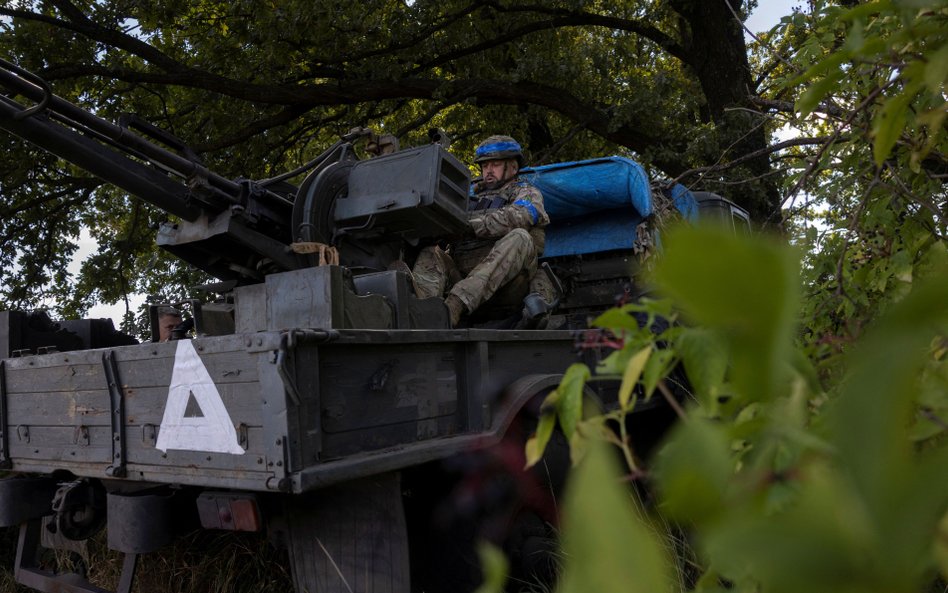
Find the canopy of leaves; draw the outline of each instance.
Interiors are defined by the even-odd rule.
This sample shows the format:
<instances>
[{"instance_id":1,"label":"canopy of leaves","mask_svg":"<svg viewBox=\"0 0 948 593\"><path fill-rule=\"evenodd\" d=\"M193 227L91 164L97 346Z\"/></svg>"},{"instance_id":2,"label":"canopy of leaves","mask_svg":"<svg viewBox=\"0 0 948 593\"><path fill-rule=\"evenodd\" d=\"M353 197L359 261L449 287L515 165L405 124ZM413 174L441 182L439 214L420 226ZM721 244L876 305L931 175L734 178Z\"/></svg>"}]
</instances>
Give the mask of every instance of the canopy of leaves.
<instances>
[{"instance_id":1,"label":"canopy of leaves","mask_svg":"<svg viewBox=\"0 0 948 593\"><path fill-rule=\"evenodd\" d=\"M305 162L355 125L397 134L405 146L424 142L428 127L441 127L454 137L453 151L463 158L484 135L505 131L524 141L535 164L621 153L646 163L654 177L672 176L694 189L714 190L746 206L764 226L785 226L807 255L803 271L811 317L807 339L817 354L831 358L859 333L862 324L905 290L912 273L929 265L945 227L945 92L945 0L889 0L867 3L814 1L747 46L740 21L754 2L669 0L519 2L508 0L325 2L32 2L27 0L0 5L0 56L42 75L57 93L111 121L131 112L184 139L212 169L227 177L265 178ZM6 156L0 167L0 305L13 309L48 305L64 316L80 315L95 303L114 303L135 292L179 299L204 278L154 247L154 226L168 216L3 132L0 137ZM81 228L88 228L100 247L74 276L65 270Z\"/></svg>"},{"instance_id":2,"label":"canopy of leaves","mask_svg":"<svg viewBox=\"0 0 948 593\"><path fill-rule=\"evenodd\" d=\"M752 240L701 228L668 235L666 254L657 266L656 284L670 301L630 304L601 316L596 323L622 340L597 371L622 381L620 392L655 397L655 384L639 357L651 350L681 362L691 383L679 423L648 467L636 459L623 428L630 406L573 422L573 451L596 450L582 441L605 439L622 449L631 479L647 475L658 489L654 511L629 533L638 540L630 545L616 537L594 540L567 560L566 573L625 544L629 548L657 545L656 531L642 533L659 518L685 526L696 553L670 590L774 592L793 591L941 591L948 576L945 548L948 500L943 483L948 467L948 265L945 126L948 41L948 4L942 1L881 1L845 7L813 1L810 12L790 15L759 43L761 65L768 59L777 98L765 102L779 119L808 134L819 149L805 156L792 139L778 161L789 172L783 192L791 236L805 253L760 237ZM579 398L590 369L572 367L549 409L557 415ZM632 312L686 321L657 335L636 322ZM531 460L542 456L541 433L526 448ZM613 514L628 517L630 504L613 506ZM660 563L644 579L664 579Z\"/></svg>"},{"instance_id":3,"label":"canopy of leaves","mask_svg":"<svg viewBox=\"0 0 948 593\"><path fill-rule=\"evenodd\" d=\"M129 112L179 136L199 153L208 166L226 177L264 178L300 165L354 126L370 126L400 136L403 146L424 142L428 127L441 127L454 137L453 151L464 157L484 135L501 132L519 137L536 163L622 153L650 165L656 177L672 176L745 157L737 166L682 178L696 188L717 189L746 205L761 219L773 215L778 195L766 154L767 119L748 113L753 85L740 19L749 7L735 0L698 3L684 0L603 2L572 0L539 3L469 0L399 2L394 0L301 2L135 1L106 2L58 0L22 1L0 5L0 56L42 76L57 94L111 121ZM130 292L183 296L184 288L200 279L152 249L153 225L166 216L3 133L6 155L0 174L3 287L0 298L6 307L29 307L45 300L66 315L80 314L95 302L114 302ZM74 278L64 272L80 228L87 226L101 247Z\"/></svg>"},{"instance_id":4,"label":"canopy of leaves","mask_svg":"<svg viewBox=\"0 0 948 593\"><path fill-rule=\"evenodd\" d=\"M879 313L905 296L918 278L930 272L945 256L948 203L945 182L948 177L948 137L945 130L948 41L948 2L880 1L845 9L825 3L815 3L812 14L785 18L784 39L792 44L794 55L781 84L796 97L797 114L787 121L802 130L829 140L813 155L808 156L785 191L787 215L799 244L805 248L804 275L806 332L803 336L812 356L830 365Z\"/></svg>"}]
</instances>

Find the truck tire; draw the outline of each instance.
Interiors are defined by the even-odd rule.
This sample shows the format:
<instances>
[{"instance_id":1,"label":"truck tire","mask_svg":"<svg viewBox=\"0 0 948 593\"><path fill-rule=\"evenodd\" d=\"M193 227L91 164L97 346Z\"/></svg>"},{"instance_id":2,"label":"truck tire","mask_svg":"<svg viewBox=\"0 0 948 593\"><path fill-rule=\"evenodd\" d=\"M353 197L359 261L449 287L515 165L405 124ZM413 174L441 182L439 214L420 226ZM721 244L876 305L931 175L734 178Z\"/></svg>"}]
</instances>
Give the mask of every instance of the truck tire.
<instances>
[{"instance_id":1,"label":"truck tire","mask_svg":"<svg viewBox=\"0 0 948 593\"><path fill-rule=\"evenodd\" d=\"M292 575L296 593L407 593L410 587L408 545L405 517L401 501L400 480L398 473L390 473L349 482L292 498L287 507L287 541Z\"/></svg>"},{"instance_id":2,"label":"truck tire","mask_svg":"<svg viewBox=\"0 0 948 593\"><path fill-rule=\"evenodd\" d=\"M559 561L558 552L559 510L568 472L571 466L568 440L557 427L552 434L541 461L525 472L521 482L529 482L532 486L532 494L524 493L510 519L502 546L510 564L507 590L520 591L552 590L556 588ZM526 410L522 415L524 434L518 438L515 433L510 441L518 446L518 453L522 452L528 436L535 430L537 417ZM527 462L524 455L515 460Z\"/></svg>"},{"instance_id":3,"label":"truck tire","mask_svg":"<svg viewBox=\"0 0 948 593\"><path fill-rule=\"evenodd\" d=\"M541 404L547 392L543 390L530 400L511 423L500 442L489 447L464 452L405 472L411 528L414 576L418 589L431 593L473 593L483 584L483 570L477 552L478 542L488 541L503 551L510 565L505 590L511 593L555 590L557 576L558 510L570 462L568 442L559 430L555 430L541 462L525 472L524 445L535 429Z\"/></svg>"}]
</instances>

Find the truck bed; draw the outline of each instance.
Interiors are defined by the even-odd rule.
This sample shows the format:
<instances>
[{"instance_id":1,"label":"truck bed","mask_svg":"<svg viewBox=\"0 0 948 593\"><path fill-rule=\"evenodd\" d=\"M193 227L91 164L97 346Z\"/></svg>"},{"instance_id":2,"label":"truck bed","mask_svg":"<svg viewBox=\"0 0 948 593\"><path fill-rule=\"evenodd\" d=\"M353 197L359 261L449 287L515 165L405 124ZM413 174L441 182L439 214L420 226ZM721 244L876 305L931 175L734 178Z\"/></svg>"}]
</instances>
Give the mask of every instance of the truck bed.
<instances>
[{"instance_id":1,"label":"truck bed","mask_svg":"<svg viewBox=\"0 0 948 593\"><path fill-rule=\"evenodd\" d=\"M565 331L431 330L296 330L252 333L12 358L0 361L0 465L17 472L66 472L75 476L154 483L186 484L260 491L301 492L351 478L417 464L468 447L482 446L498 435L522 402L541 388L555 387L557 378L576 358L573 335Z\"/></svg>"}]
</instances>

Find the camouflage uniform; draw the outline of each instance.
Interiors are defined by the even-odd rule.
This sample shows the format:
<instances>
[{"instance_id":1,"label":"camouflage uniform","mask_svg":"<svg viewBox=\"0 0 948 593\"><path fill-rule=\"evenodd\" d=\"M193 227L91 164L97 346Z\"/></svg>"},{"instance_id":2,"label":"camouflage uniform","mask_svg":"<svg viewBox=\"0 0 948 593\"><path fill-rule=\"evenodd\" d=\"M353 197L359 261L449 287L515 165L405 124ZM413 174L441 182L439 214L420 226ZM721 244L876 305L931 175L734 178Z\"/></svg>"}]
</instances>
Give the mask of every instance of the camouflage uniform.
<instances>
[{"instance_id":1,"label":"camouflage uniform","mask_svg":"<svg viewBox=\"0 0 948 593\"><path fill-rule=\"evenodd\" d=\"M475 187L475 209L469 213L469 219L475 238L461 241L451 246L448 253L436 245L421 250L413 269L416 291L420 298L445 296L445 289L460 299L468 311L473 311L491 297L500 288L522 274L542 282L544 274L537 274L537 259L544 247L544 228L549 222L540 191L526 181L516 177L496 190Z\"/></svg>"}]
</instances>

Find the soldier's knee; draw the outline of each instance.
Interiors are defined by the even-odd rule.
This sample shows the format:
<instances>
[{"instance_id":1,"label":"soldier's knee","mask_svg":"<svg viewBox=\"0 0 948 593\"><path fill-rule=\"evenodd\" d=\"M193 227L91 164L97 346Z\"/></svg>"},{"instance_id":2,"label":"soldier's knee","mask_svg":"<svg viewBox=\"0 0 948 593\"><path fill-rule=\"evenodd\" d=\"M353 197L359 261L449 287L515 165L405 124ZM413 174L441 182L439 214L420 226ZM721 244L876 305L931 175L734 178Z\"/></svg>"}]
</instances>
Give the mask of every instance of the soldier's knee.
<instances>
[{"instance_id":1,"label":"soldier's knee","mask_svg":"<svg viewBox=\"0 0 948 593\"><path fill-rule=\"evenodd\" d=\"M516 228L507 233L502 240L511 247L517 249L533 249L533 241L531 236L527 230L520 228Z\"/></svg>"}]
</instances>

